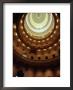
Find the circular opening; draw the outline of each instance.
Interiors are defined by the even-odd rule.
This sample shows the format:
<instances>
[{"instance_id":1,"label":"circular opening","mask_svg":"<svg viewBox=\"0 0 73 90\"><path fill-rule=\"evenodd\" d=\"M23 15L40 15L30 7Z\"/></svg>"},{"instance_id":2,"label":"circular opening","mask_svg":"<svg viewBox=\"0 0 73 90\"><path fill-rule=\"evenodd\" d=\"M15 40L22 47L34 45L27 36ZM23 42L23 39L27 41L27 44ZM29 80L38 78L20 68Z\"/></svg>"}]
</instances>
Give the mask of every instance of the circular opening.
<instances>
[{"instance_id":1,"label":"circular opening","mask_svg":"<svg viewBox=\"0 0 73 90\"><path fill-rule=\"evenodd\" d=\"M27 33L32 37L36 39L42 39L48 36L48 34L49 36L51 32L52 33L54 28L55 22L54 17L52 13L28 13L25 18L24 21L24 26Z\"/></svg>"},{"instance_id":2,"label":"circular opening","mask_svg":"<svg viewBox=\"0 0 73 90\"><path fill-rule=\"evenodd\" d=\"M52 58L55 58L55 54L51 55L54 57Z\"/></svg>"},{"instance_id":3,"label":"circular opening","mask_svg":"<svg viewBox=\"0 0 73 90\"><path fill-rule=\"evenodd\" d=\"M33 59L33 56L31 56L31 59Z\"/></svg>"},{"instance_id":4,"label":"circular opening","mask_svg":"<svg viewBox=\"0 0 73 90\"><path fill-rule=\"evenodd\" d=\"M48 56L45 56L45 59L48 59Z\"/></svg>"},{"instance_id":5,"label":"circular opening","mask_svg":"<svg viewBox=\"0 0 73 90\"><path fill-rule=\"evenodd\" d=\"M41 59L39 56L38 59Z\"/></svg>"}]
</instances>

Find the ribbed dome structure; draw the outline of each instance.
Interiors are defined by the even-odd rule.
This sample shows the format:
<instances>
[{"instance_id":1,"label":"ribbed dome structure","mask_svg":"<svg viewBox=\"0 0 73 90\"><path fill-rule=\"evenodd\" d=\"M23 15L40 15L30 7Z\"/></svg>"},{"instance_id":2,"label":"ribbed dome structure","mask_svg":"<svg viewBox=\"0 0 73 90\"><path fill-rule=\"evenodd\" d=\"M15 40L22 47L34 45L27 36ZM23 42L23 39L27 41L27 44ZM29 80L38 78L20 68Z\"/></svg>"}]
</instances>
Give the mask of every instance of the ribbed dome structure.
<instances>
[{"instance_id":1,"label":"ribbed dome structure","mask_svg":"<svg viewBox=\"0 0 73 90\"><path fill-rule=\"evenodd\" d=\"M22 71L23 75L25 71L25 76L50 76L54 76L52 71L48 68L46 68L50 66L53 67L50 65L56 66L60 61L60 19L59 14L55 13L27 13L23 13L18 19L16 23L13 24L13 49L14 59L14 63L18 64L19 67L23 67L20 72L21 73ZM34 69L35 67L39 69L36 72ZM14 69L14 72L19 71L16 69ZM41 74L43 73L43 68L45 72L45 74ZM17 68L17 65L15 65L14 68ZM58 68L57 71L54 72L60 71ZM57 76L61 76L59 74L59 72ZM22 69L25 67L25 70ZM28 70L26 69L28 66ZM19 64L22 63L21 65ZM30 68L31 67L33 68ZM40 67L42 68L39 68ZM28 74L29 72L29 75ZM35 72L35 75L34 74ZM55 74L56 76L56 73Z\"/></svg>"}]
</instances>

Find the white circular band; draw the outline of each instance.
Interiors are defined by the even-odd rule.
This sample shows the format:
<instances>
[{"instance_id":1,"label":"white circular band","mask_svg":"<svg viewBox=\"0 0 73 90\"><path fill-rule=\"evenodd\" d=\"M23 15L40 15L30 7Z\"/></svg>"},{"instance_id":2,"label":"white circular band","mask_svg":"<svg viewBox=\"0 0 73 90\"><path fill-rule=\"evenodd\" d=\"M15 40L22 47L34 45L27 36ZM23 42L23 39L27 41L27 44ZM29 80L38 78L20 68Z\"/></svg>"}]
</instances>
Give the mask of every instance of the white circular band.
<instances>
[{"instance_id":1,"label":"white circular band","mask_svg":"<svg viewBox=\"0 0 73 90\"><path fill-rule=\"evenodd\" d=\"M41 23L37 23L31 18L33 18L32 15L34 13L28 13L25 18L24 22L24 26L27 33L31 36L38 39L44 38L49 34L51 33L54 28L55 23L54 18L54 16L50 13L51 14L45 13L45 15L44 19ZM43 12L42 15L44 14ZM34 15L36 15L35 13ZM40 18L39 17L39 19L40 19Z\"/></svg>"}]
</instances>

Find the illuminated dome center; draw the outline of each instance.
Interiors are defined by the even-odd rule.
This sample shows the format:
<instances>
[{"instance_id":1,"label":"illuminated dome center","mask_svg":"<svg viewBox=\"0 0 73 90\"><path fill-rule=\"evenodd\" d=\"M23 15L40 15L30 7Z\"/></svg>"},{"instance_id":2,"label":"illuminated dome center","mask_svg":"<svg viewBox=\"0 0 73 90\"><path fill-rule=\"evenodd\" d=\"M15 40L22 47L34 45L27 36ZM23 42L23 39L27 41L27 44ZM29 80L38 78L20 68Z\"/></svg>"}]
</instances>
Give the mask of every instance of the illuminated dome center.
<instances>
[{"instance_id":1,"label":"illuminated dome center","mask_svg":"<svg viewBox=\"0 0 73 90\"><path fill-rule=\"evenodd\" d=\"M36 39L40 39L44 38L50 34L53 30L54 28L54 23L55 25L54 20L54 18L52 14L44 13L28 13L25 18L24 22L24 26L27 33L32 37Z\"/></svg>"}]
</instances>

